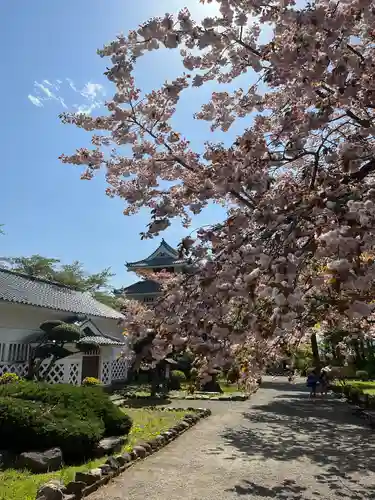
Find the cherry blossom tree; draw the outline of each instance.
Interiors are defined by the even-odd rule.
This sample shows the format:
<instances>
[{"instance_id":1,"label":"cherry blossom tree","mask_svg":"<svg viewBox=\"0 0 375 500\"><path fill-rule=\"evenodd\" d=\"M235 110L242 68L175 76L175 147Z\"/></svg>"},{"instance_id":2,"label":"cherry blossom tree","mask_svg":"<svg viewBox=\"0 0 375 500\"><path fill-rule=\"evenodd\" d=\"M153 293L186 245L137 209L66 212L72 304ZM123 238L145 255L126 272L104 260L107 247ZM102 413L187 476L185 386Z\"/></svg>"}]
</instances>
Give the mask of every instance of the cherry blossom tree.
<instances>
[{"instance_id":1,"label":"cherry blossom tree","mask_svg":"<svg viewBox=\"0 0 375 500\"><path fill-rule=\"evenodd\" d=\"M374 187L375 31L375 8L370 0L311 1L299 7L294 0L217 0L219 15L194 22L188 9L149 20L126 36L121 35L97 52L111 61L106 74L115 87L115 95L106 105L108 113L99 117L64 112L62 120L92 132L92 149L82 148L69 156L61 155L62 161L85 167L82 179L91 179L99 169L105 169L109 196L122 198L126 203L125 215L130 215L145 207L151 210L151 220L142 237L153 237L166 229L174 218L178 218L188 227L192 214L199 214L209 203L225 203L229 210L225 222L201 230L181 243L181 252L191 260L191 271L169 282L153 313L152 324L158 331L153 344L160 354L178 343L188 344L200 360L203 372L226 361L237 349L246 349L253 373L282 349L297 344L317 321L335 316L335 321L369 317L373 311L375 191ZM213 92L211 98L194 116L209 123L212 130L228 130L239 118L248 118L249 127L228 147L207 140L202 154L192 149L188 139L171 125L181 94L190 88L204 86L208 81L232 85L233 91ZM147 94L137 87L134 75L138 60L145 54L163 48L178 49L187 72ZM249 79L245 89L236 85L236 78L245 76ZM267 28L267 42L262 33Z\"/></svg>"}]
</instances>

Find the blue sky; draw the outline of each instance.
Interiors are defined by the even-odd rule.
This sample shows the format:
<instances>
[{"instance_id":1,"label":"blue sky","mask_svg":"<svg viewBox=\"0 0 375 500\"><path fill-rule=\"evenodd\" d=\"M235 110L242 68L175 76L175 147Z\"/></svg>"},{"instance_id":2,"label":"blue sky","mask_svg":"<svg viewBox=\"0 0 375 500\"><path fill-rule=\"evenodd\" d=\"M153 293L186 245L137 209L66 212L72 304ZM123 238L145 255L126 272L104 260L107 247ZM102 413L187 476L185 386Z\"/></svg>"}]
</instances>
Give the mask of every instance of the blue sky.
<instances>
[{"instance_id":1,"label":"blue sky","mask_svg":"<svg viewBox=\"0 0 375 500\"><path fill-rule=\"evenodd\" d=\"M124 262L141 259L154 250L161 239L141 241L139 235L149 220L146 212L130 217L123 216L124 203L120 200L109 199L105 194L105 182L102 176L88 182L80 181L80 170L73 166L60 164L58 156L89 144L90 135L71 126L61 124L58 118L65 106L69 109L80 106L91 107L94 114L101 111L95 108L100 101L113 95L115 87L102 76L108 61L97 56L96 49L114 38L118 32L126 32L152 16L176 11L187 4L196 19L212 12L214 7L202 7L198 0L138 0L134 3L129 0L75 0L55 1L39 0L29 1L3 0L0 4L0 32L3 74L0 84L2 99L2 124L1 136L2 150L0 188L0 222L5 224L5 236L0 237L0 256L12 256L40 254L61 259L65 264L75 260L81 260L88 271L95 272L109 266L116 275L113 281L114 287L133 282L136 276L126 273ZM189 90L182 100L175 123L198 150L210 136L208 124L192 121L192 113L208 100L213 87ZM137 82L143 89L148 90L181 73L182 67L177 52L162 51L144 57L137 71ZM223 209L211 207L194 220L193 228L222 219ZM186 232L176 223L163 235L171 245L175 245ZM231 139L240 130L237 126L227 137L222 133L214 134L217 140Z\"/></svg>"}]
</instances>

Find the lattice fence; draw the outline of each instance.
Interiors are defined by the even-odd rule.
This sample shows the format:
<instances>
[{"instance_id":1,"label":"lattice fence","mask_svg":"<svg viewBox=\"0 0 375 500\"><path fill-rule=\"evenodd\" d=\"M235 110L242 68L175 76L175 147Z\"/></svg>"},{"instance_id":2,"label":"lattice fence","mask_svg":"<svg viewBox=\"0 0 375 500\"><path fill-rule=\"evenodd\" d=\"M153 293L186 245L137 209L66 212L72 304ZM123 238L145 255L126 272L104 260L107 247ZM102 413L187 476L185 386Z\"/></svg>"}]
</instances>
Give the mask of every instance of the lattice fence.
<instances>
[{"instance_id":1,"label":"lattice fence","mask_svg":"<svg viewBox=\"0 0 375 500\"><path fill-rule=\"evenodd\" d=\"M112 362L112 381L126 380L127 376L128 367L128 363L127 360L123 359L118 359L113 361Z\"/></svg>"},{"instance_id":2,"label":"lattice fence","mask_svg":"<svg viewBox=\"0 0 375 500\"><path fill-rule=\"evenodd\" d=\"M102 367L101 380L102 384L107 385L111 383L111 361L103 361L102 363Z\"/></svg>"},{"instance_id":3,"label":"lattice fence","mask_svg":"<svg viewBox=\"0 0 375 500\"><path fill-rule=\"evenodd\" d=\"M76 385L80 385L80 364L78 361L71 363L57 362L51 369L46 378L46 382L54 384L55 383L70 383ZM21 377L25 377L27 375L28 367L28 363L24 363L6 364L0 364L0 376L7 372L14 373ZM48 368L49 362L44 362L41 367L40 372L43 376ZM68 374L68 380L66 376L66 369Z\"/></svg>"},{"instance_id":4,"label":"lattice fence","mask_svg":"<svg viewBox=\"0 0 375 500\"><path fill-rule=\"evenodd\" d=\"M28 368L28 363L18 363L16 364L0 364L0 376L4 374L5 373L14 373L21 377L23 377L27 374Z\"/></svg>"},{"instance_id":5,"label":"lattice fence","mask_svg":"<svg viewBox=\"0 0 375 500\"><path fill-rule=\"evenodd\" d=\"M64 383L65 375L65 364L63 363L57 363L50 369L52 370L48 373L45 381L52 384L57 383ZM43 377L49 365L49 363L47 363L42 365L40 372Z\"/></svg>"},{"instance_id":6,"label":"lattice fence","mask_svg":"<svg viewBox=\"0 0 375 500\"><path fill-rule=\"evenodd\" d=\"M80 380L80 363L76 362L78 363L71 363L69 369L69 383L75 385L80 385L81 381Z\"/></svg>"}]
</instances>

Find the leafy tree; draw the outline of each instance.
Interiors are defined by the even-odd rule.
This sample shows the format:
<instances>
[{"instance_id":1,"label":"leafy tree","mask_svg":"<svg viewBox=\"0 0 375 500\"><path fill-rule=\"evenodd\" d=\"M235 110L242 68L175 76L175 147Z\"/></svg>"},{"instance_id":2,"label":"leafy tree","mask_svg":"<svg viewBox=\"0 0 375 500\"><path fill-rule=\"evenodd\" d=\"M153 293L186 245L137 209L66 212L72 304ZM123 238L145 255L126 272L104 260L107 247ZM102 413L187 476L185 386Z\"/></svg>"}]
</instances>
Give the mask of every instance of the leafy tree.
<instances>
[{"instance_id":1,"label":"leafy tree","mask_svg":"<svg viewBox=\"0 0 375 500\"><path fill-rule=\"evenodd\" d=\"M103 288L107 288L109 284L109 280L114 276L109 267L100 272L88 275L83 268L83 264L78 261L75 261L71 264L65 264L60 266L60 268L56 269L54 273L54 280L82 291L86 291L95 292Z\"/></svg>"},{"instance_id":2,"label":"leafy tree","mask_svg":"<svg viewBox=\"0 0 375 500\"><path fill-rule=\"evenodd\" d=\"M55 265L61 263L59 259L44 257L38 254L35 254L29 257L13 257L9 258L9 262L12 266L12 270L19 272L32 276L45 278L48 279L54 279L55 271Z\"/></svg>"},{"instance_id":3,"label":"leafy tree","mask_svg":"<svg viewBox=\"0 0 375 500\"><path fill-rule=\"evenodd\" d=\"M302 344L293 352L292 357L293 366L303 375L305 375L307 369L314 365L314 360L312 348L309 344Z\"/></svg>"},{"instance_id":4,"label":"leafy tree","mask_svg":"<svg viewBox=\"0 0 375 500\"><path fill-rule=\"evenodd\" d=\"M131 215L144 208L151 209L150 224L141 236L151 238L170 226L174 218L181 217L183 226L212 202L228 207L224 223L205 227L183 241L180 253L198 264L195 270L172 280L165 287L165 295L157 302L152 326L159 336L153 353L159 357L184 340L199 359L203 376L214 364L224 364L236 345L246 346L253 372L277 355L286 345L293 346L311 335L314 357L318 359L316 337L310 333L315 322L329 320L339 324L349 318L366 318L372 315L375 278L375 116L374 71L375 47L373 2L300 2L217 0L220 5L218 14L195 23L187 7L174 16L168 14L150 19L126 36L120 36L97 52L109 60L106 76L115 87L113 99L106 104L109 112L100 117L64 112L61 120L93 133L92 148L79 148L71 156L61 155L62 162L83 166L82 179L91 179L103 167L107 174L107 195L121 197L127 204L125 214ZM181 97L188 88L192 95L205 83L232 84L232 89L217 90L193 117L208 122L213 130L228 131L234 123L246 127L232 143L216 143L214 135L205 141L201 151L195 151L186 136L176 129L175 115ZM142 56L163 48L178 49L186 72L146 94L136 83L137 65ZM121 150L119 145L131 145Z\"/></svg>"},{"instance_id":5,"label":"leafy tree","mask_svg":"<svg viewBox=\"0 0 375 500\"><path fill-rule=\"evenodd\" d=\"M119 311L121 311L123 307L123 301L111 293L107 291L95 291L93 294L94 298L100 302L110 307Z\"/></svg>"}]
</instances>

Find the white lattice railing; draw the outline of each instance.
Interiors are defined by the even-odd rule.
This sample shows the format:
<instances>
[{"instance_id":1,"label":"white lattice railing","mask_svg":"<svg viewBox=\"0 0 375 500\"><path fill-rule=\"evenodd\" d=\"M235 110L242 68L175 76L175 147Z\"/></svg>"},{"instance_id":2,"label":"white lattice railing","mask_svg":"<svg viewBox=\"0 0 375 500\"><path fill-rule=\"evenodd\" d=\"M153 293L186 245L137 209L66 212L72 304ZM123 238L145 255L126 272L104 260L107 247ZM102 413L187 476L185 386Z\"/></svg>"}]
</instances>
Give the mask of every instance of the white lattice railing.
<instances>
[{"instance_id":1,"label":"white lattice railing","mask_svg":"<svg viewBox=\"0 0 375 500\"><path fill-rule=\"evenodd\" d=\"M103 385L109 385L111 382L111 361L109 360L103 360L102 363L101 373L101 377L100 378Z\"/></svg>"},{"instance_id":2,"label":"white lattice railing","mask_svg":"<svg viewBox=\"0 0 375 500\"><path fill-rule=\"evenodd\" d=\"M75 385L80 385L81 383L81 373L82 363L80 362L72 362L69 367L69 383Z\"/></svg>"},{"instance_id":3,"label":"white lattice railing","mask_svg":"<svg viewBox=\"0 0 375 500\"><path fill-rule=\"evenodd\" d=\"M68 360L66 359L55 364L51 369L46 378L46 382L51 383L69 383L75 385L81 385L82 364L82 360ZM129 359L118 359L114 360L108 359L104 359L102 363L100 380L105 385L109 385L113 381L117 381L126 380L128 371ZM28 369L28 363L0 363L0 376L7 372L14 373L21 377L25 377ZM43 363L40 374L44 374L49 364L49 361Z\"/></svg>"},{"instance_id":4,"label":"white lattice railing","mask_svg":"<svg viewBox=\"0 0 375 500\"><path fill-rule=\"evenodd\" d=\"M58 362L52 367L46 378L46 382L54 384L55 383L69 383L75 385L80 385L81 381L81 361L73 361L63 360L65 361ZM7 363L2 363L0 366L0 376L7 372L14 373L21 377L26 376L28 368L28 363L17 363L13 364ZM49 364L48 360L41 365L41 374L44 374Z\"/></svg>"},{"instance_id":5,"label":"white lattice railing","mask_svg":"<svg viewBox=\"0 0 375 500\"><path fill-rule=\"evenodd\" d=\"M17 363L13 364L7 363L2 363L4 364L0 364L0 376L4 374L5 373L14 373L18 375L19 377L23 377L27 374L28 368L28 363Z\"/></svg>"},{"instance_id":6,"label":"white lattice railing","mask_svg":"<svg viewBox=\"0 0 375 500\"><path fill-rule=\"evenodd\" d=\"M125 359L117 359L112 361L112 372L111 377L112 381L126 380L127 376L128 366L128 361Z\"/></svg>"}]
</instances>

